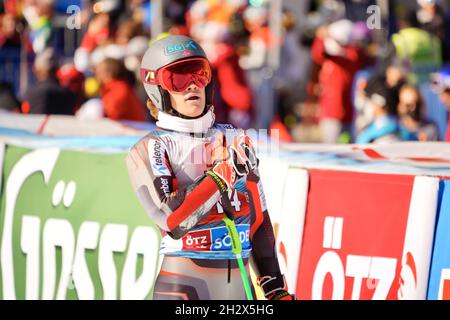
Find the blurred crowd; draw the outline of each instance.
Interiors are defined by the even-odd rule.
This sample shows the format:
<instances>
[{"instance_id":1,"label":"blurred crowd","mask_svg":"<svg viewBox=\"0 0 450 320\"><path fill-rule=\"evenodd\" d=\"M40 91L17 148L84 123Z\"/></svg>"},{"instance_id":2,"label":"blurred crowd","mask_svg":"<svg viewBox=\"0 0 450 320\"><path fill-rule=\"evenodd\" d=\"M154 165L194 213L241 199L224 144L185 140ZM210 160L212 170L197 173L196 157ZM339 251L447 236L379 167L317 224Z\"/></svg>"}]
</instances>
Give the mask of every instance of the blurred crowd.
<instances>
[{"instance_id":1,"label":"blurred crowd","mask_svg":"<svg viewBox=\"0 0 450 320\"><path fill-rule=\"evenodd\" d=\"M450 4L443 0L392 1L362 0L273 0L168 0L164 1L122 0L4 0L0 7L0 112L73 115L83 120L95 120L105 117L116 120L154 122L145 106L147 98L139 77L140 61L149 43L170 34L188 35L197 40L205 50L212 66L214 83L214 104L217 121L231 123L237 127L269 129L284 141L339 143L379 143L395 141L425 141L450 140L450 130L446 131L450 106L450 69L446 66L450 61ZM163 33L156 34L152 29L159 22ZM154 15L158 3L162 6L162 16Z\"/></svg>"}]
</instances>

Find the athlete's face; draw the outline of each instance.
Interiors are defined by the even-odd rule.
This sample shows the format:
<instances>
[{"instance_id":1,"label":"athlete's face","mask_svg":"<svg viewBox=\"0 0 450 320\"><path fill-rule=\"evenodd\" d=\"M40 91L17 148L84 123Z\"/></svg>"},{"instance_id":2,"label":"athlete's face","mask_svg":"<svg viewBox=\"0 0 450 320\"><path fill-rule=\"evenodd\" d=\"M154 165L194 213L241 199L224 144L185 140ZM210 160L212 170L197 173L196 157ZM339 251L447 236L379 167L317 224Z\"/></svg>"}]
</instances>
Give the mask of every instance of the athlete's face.
<instances>
[{"instance_id":1,"label":"athlete's face","mask_svg":"<svg viewBox=\"0 0 450 320\"><path fill-rule=\"evenodd\" d=\"M204 110L206 101L205 94L205 88L199 88L196 84L192 82L183 92L177 92L169 91L171 103L173 108L180 113L186 116L191 117L197 117L201 115Z\"/></svg>"}]
</instances>

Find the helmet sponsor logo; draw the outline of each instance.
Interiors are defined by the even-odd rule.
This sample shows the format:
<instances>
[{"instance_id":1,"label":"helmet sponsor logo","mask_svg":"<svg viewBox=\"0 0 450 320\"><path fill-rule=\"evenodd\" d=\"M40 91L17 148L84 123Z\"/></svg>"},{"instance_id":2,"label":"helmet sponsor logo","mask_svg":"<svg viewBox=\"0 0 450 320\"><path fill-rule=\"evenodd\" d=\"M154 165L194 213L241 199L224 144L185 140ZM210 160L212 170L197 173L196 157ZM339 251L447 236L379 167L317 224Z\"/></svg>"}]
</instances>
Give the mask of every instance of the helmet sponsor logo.
<instances>
[{"instance_id":1,"label":"helmet sponsor logo","mask_svg":"<svg viewBox=\"0 0 450 320\"><path fill-rule=\"evenodd\" d=\"M150 82L150 81L155 79L155 72L151 71L147 71L145 77L145 81Z\"/></svg>"},{"instance_id":2,"label":"helmet sponsor logo","mask_svg":"<svg viewBox=\"0 0 450 320\"><path fill-rule=\"evenodd\" d=\"M144 83L149 84L157 84L156 81L156 73L154 70L144 69L146 68L141 68L140 75L141 75L141 79Z\"/></svg>"},{"instance_id":3,"label":"helmet sponsor logo","mask_svg":"<svg viewBox=\"0 0 450 320\"><path fill-rule=\"evenodd\" d=\"M191 56L193 54L189 51L186 51L186 50L182 52L182 56L185 57Z\"/></svg>"},{"instance_id":4,"label":"helmet sponsor logo","mask_svg":"<svg viewBox=\"0 0 450 320\"><path fill-rule=\"evenodd\" d=\"M171 55L177 53L182 52L186 50L192 49L196 50L198 48L197 47L193 40L192 40L187 43L183 43L181 42L174 44L168 45L165 49L165 54L167 55Z\"/></svg>"},{"instance_id":5,"label":"helmet sponsor logo","mask_svg":"<svg viewBox=\"0 0 450 320\"><path fill-rule=\"evenodd\" d=\"M161 143L162 142L152 139L150 140L149 141L149 146L150 162L153 174L156 176L171 176L170 171L166 165L164 159L163 160L164 154L164 149Z\"/></svg>"}]
</instances>

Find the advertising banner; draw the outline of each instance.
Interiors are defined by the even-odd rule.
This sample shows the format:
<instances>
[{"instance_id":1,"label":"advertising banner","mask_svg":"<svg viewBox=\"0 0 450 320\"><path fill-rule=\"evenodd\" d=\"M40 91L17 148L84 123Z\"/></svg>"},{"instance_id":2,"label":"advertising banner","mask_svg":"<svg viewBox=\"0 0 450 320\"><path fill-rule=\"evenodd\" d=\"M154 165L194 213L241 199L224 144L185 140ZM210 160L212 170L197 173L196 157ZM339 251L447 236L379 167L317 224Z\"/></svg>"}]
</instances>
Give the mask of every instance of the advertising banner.
<instances>
[{"instance_id":1,"label":"advertising banner","mask_svg":"<svg viewBox=\"0 0 450 320\"><path fill-rule=\"evenodd\" d=\"M441 192L442 198L438 217L433 254L428 293L427 298L431 300L450 300L450 249L449 251L450 238L450 180L441 181Z\"/></svg>"},{"instance_id":2,"label":"advertising banner","mask_svg":"<svg viewBox=\"0 0 450 320\"><path fill-rule=\"evenodd\" d=\"M373 174L326 170L309 170L309 190L296 293L299 299L425 299L431 254L438 193L439 178L384 174Z\"/></svg>"},{"instance_id":3,"label":"advertising banner","mask_svg":"<svg viewBox=\"0 0 450 320\"><path fill-rule=\"evenodd\" d=\"M157 270L160 233L140 206L129 182L123 153L101 154L61 150L56 148L30 149L7 145L4 156L0 214L0 299L148 299L152 297L152 290Z\"/></svg>"}]
</instances>

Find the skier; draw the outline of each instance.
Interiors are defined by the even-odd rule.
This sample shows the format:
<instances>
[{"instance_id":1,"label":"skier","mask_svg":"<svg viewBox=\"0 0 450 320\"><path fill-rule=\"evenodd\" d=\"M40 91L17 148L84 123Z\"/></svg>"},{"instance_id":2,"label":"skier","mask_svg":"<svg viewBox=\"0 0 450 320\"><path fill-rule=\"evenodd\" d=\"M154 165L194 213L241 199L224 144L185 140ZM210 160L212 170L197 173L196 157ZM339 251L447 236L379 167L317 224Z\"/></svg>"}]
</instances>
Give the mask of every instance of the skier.
<instances>
[{"instance_id":1,"label":"skier","mask_svg":"<svg viewBox=\"0 0 450 320\"><path fill-rule=\"evenodd\" d=\"M215 123L212 95L211 67L203 50L192 38L184 36L169 36L152 43L142 59L141 76L145 89L150 99L147 104L152 115L157 119L156 128L132 147L127 158L128 172L134 189L143 207L161 230L162 236L160 252L164 256L154 289L154 299L215 299L245 299L245 293L242 279L223 218L227 216L234 220L242 246L242 256L247 273L251 262L257 275L257 282L264 292L266 298L272 300L292 300L293 296L288 293L284 277L280 271L276 253L273 230L266 206L257 166L258 161L250 138L241 130L234 129L231 125Z\"/></svg>"}]
</instances>

